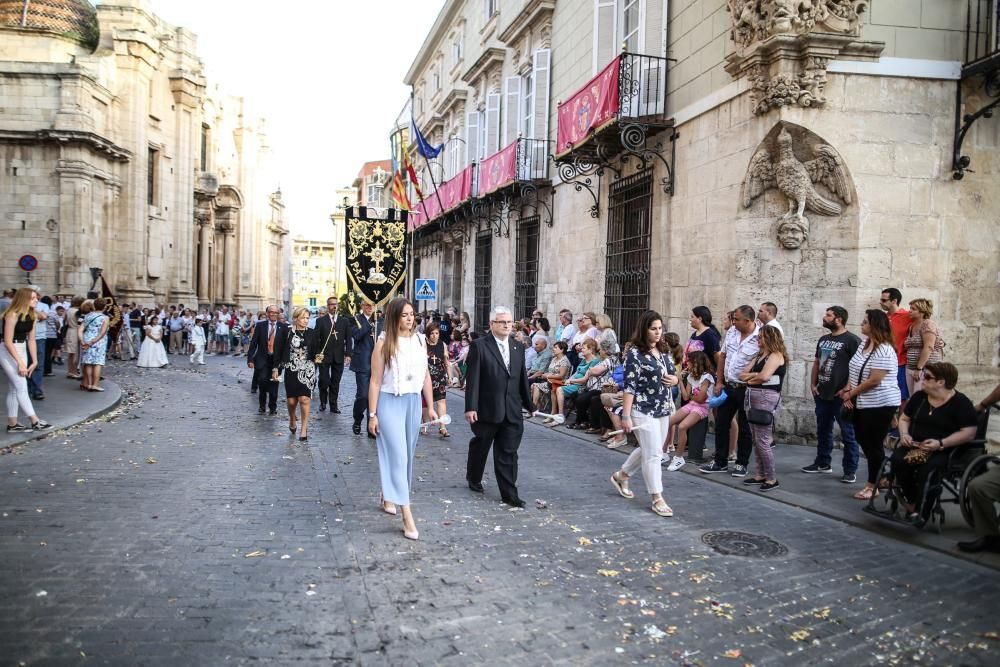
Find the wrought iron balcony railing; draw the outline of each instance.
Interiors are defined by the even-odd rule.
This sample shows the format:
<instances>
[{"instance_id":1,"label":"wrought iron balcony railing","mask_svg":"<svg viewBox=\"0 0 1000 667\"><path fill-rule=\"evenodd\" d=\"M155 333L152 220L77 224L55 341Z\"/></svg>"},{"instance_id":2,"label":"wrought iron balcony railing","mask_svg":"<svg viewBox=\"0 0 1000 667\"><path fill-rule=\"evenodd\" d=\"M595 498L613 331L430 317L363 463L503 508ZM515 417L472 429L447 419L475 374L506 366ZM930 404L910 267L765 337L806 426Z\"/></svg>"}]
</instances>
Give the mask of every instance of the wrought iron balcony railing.
<instances>
[{"instance_id":1,"label":"wrought iron balcony railing","mask_svg":"<svg viewBox=\"0 0 1000 667\"><path fill-rule=\"evenodd\" d=\"M969 77L985 67L989 67L989 60L1000 58L1000 0L968 0L968 10L966 26L966 40L964 72Z\"/></svg>"},{"instance_id":2,"label":"wrought iron balcony railing","mask_svg":"<svg viewBox=\"0 0 1000 667\"><path fill-rule=\"evenodd\" d=\"M644 140L646 131L666 128L671 124L666 117L667 59L663 57L629 53L625 52L619 55L599 73L559 106L557 135L556 158L561 159L572 154L588 154L620 150L633 144L638 137L626 135L626 128L637 127L642 128Z\"/></svg>"}]
</instances>

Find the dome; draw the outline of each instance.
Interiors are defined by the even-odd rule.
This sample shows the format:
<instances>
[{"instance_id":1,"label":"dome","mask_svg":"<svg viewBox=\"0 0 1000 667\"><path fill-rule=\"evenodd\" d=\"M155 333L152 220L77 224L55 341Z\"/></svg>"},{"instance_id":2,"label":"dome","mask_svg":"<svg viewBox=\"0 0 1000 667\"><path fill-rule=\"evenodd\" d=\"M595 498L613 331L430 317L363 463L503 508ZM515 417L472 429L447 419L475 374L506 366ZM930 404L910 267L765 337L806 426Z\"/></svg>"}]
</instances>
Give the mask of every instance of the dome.
<instances>
[{"instance_id":1,"label":"dome","mask_svg":"<svg viewBox=\"0 0 1000 667\"><path fill-rule=\"evenodd\" d=\"M21 28L45 31L69 39L92 49L96 47L99 39L99 30L95 8L86 0L0 0L0 28Z\"/></svg>"}]
</instances>

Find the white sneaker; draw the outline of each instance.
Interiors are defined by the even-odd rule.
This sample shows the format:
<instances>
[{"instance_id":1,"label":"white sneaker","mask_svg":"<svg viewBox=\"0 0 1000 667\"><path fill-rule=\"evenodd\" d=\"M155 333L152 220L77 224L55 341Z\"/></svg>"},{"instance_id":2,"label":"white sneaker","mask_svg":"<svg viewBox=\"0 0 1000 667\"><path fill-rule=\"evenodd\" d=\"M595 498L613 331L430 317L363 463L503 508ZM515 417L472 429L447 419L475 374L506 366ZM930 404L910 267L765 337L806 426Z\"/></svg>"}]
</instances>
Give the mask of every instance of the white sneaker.
<instances>
[{"instance_id":1,"label":"white sneaker","mask_svg":"<svg viewBox=\"0 0 1000 667\"><path fill-rule=\"evenodd\" d=\"M662 452L660 458L660 463L662 464L666 463L671 460L671 457L669 453L665 452Z\"/></svg>"},{"instance_id":2,"label":"white sneaker","mask_svg":"<svg viewBox=\"0 0 1000 667\"><path fill-rule=\"evenodd\" d=\"M678 456L674 456L670 464L667 469L669 471L676 471L683 467L686 463L685 458Z\"/></svg>"}]
</instances>

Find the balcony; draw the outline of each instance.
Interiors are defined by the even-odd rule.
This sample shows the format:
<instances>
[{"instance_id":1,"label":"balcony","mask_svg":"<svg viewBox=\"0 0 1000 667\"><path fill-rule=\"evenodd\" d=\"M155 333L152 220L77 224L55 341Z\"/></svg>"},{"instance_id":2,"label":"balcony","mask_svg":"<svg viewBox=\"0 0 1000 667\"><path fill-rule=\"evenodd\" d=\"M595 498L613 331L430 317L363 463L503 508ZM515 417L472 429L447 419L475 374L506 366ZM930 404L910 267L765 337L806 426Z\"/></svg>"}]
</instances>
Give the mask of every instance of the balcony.
<instances>
[{"instance_id":1,"label":"balcony","mask_svg":"<svg viewBox=\"0 0 1000 667\"><path fill-rule=\"evenodd\" d=\"M423 201L415 205L414 209L410 211L408 218L409 231L413 232L426 225L449 215L455 212L472 199L476 191L475 185L476 165L472 164L464 169L451 179L440 184L436 191L424 193Z\"/></svg>"},{"instance_id":2,"label":"balcony","mask_svg":"<svg viewBox=\"0 0 1000 667\"><path fill-rule=\"evenodd\" d=\"M559 104L557 135L554 159L557 163L561 181L573 184L578 191L585 187L594 199L591 216L598 217L598 200L590 176L595 175L600 178L608 168L621 178L626 163L633 157L638 168L646 168L654 161L662 162L667 175L662 179L664 192L672 193L673 149L673 120L666 117L666 101L668 58L623 52L568 99ZM664 143L652 138L668 128L671 148L669 159L664 157Z\"/></svg>"},{"instance_id":3,"label":"balcony","mask_svg":"<svg viewBox=\"0 0 1000 667\"><path fill-rule=\"evenodd\" d=\"M549 179L548 172L548 158L550 142L546 140L518 138L500 151L482 160L479 165L477 198L486 198L492 195L501 195L513 189L529 184L547 183Z\"/></svg>"},{"instance_id":4,"label":"balcony","mask_svg":"<svg viewBox=\"0 0 1000 667\"><path fill-rule=\"evenodd\" d=\"M957 88L956 101L956 124L953 157L953 179L961 180L966 172L975 173L969 167L972 162L971 158L961 153L965 138L974 123L980 118L991 118L995 109L1000 103L1000 0L967 0L965 47L965 59L961 74L962 81ZM985 98L993 98L985 102L981 108L965 112L964 106L970 102L973 95L963 95L963 88L981 88Z\"/></svg>"},{"instance_id":5,"label":"balcony","mask_svg":"<svg viewBox=\"0 0 1000 667\"><path fill-rule=\"evenodd\" d=\"M672 120L666 118L667 58L627 53L622 53L567 100L559 104L556 155L556 160L561 161L567 158L596 158L615 155L628 148L638 148L647 135L672 126Z\"/></svg>"}]
</instances>

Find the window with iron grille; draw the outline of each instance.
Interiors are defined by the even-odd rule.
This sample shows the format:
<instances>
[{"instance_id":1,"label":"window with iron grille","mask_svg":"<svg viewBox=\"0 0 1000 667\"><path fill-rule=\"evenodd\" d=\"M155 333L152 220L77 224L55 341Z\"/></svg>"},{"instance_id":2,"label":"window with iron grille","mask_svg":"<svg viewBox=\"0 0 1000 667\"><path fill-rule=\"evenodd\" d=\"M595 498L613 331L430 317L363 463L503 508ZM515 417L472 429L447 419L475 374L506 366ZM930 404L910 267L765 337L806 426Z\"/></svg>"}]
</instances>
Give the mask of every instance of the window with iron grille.
<instances>
[{"instance_id":1,"label":"window with iron grille","mask_svg":"<svg viewBox=\"0 0 1000 667\"><path fill-rule=\"evenodd\" d=\"M517 229L516 261L515 268L515 318L531 317L532 312L537 306L539 253L539 216L535 215L523 219L518 222Z\"/></svg>"},{"instance_id":2,"label":"window with iron grille","mask_svg":"<svg viewBox=\"0 0 1000 667\"><path fill-rule=\"evenodd\" d=\"M493 238L492 231L477 235L476 242L475 287L474 324L476 330L481 331L488 330L492 296L492 244Z\"/></svg>"},{"instance_id":3,"label":"window with iron grille","mask_svg":"<svg viewBox=\"0 0 1000 667\"><path fill-rule=\"evenodd\" d=\"M643 170L633 175L621 178L610 185L609 194L607 246L606 258L605 311L610 317L622 339L627 339L632 333L640 315L649 308L651 250L651 238L652 170Z\"/></svg>"}]
</instances>

